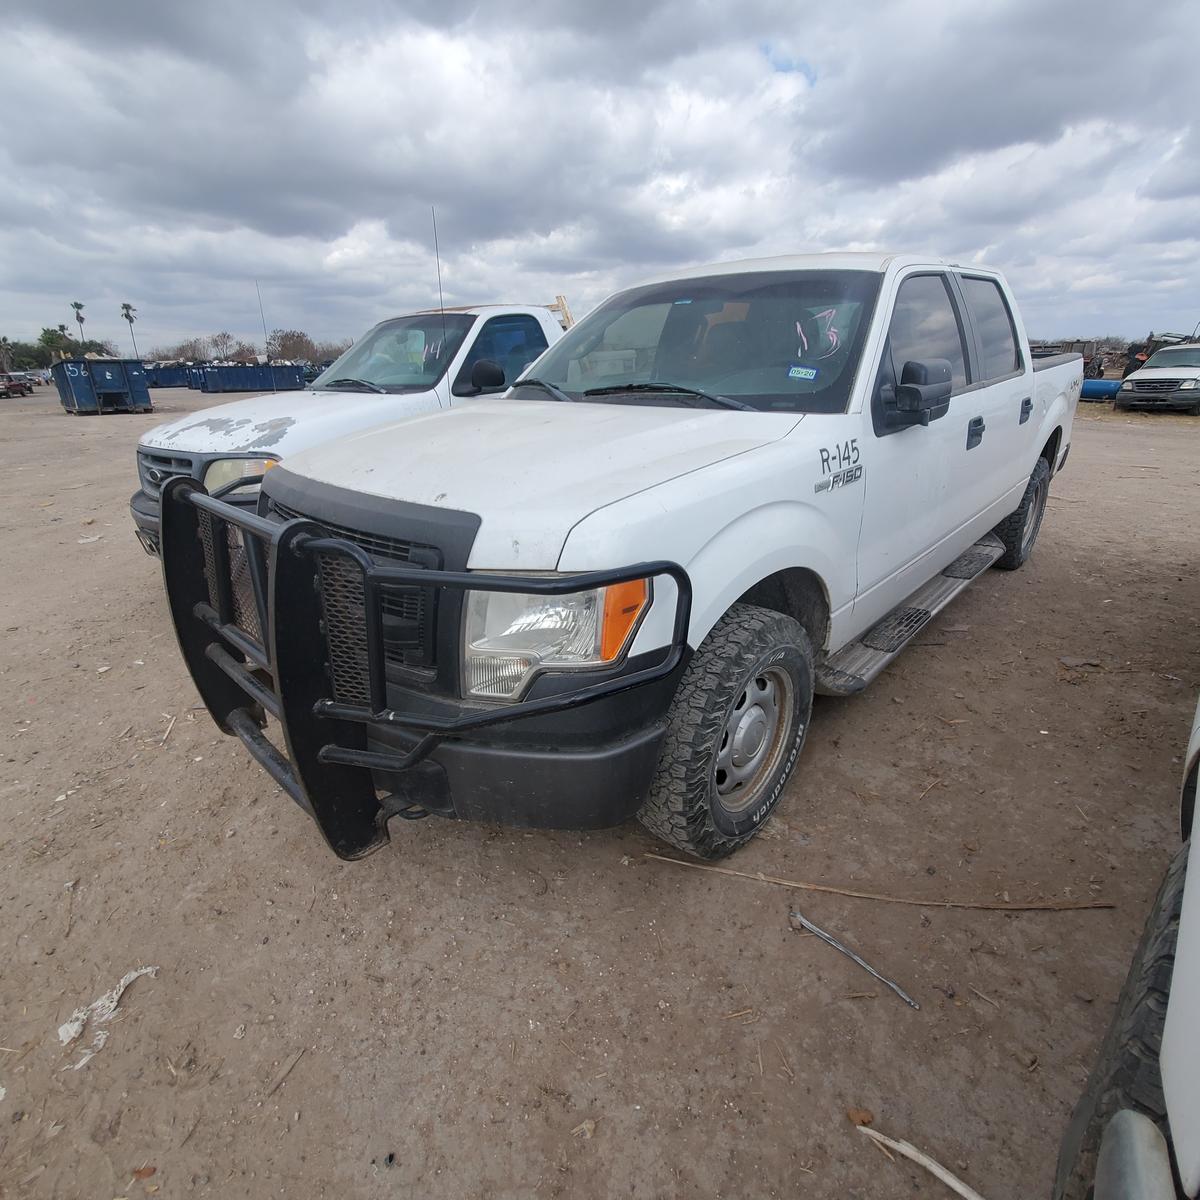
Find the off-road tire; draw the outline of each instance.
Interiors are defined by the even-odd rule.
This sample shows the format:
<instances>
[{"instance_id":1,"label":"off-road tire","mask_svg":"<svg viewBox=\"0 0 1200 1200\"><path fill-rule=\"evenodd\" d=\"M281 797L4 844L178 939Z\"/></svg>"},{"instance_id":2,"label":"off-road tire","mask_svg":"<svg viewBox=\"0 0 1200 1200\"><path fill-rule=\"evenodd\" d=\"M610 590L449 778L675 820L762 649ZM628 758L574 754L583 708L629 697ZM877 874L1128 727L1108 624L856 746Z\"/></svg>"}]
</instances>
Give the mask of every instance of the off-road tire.
<instances>
[{"instance_id":1,"label":"off-road tire","mask_svg":"<svg viewBox=\"0 0 1200 1200\"><path fill-rule=\"evenodd\" d=\"M738 603L717 623L687 666L674 698L653 784L637 816L644 826L669 844L704 860L724 857L751 839L777 804L803 746L811 714L814 668L812 644L804 628L793 618L756 606ZM762 797L749 809L733 812L726 808L718 791L716 770L723 737L737 701L750 683L765 672L786 672L791 684L790 713L780 720L775 763L754 789Z\"/></svg>"},{"instance_id":2,"label":"off-road tire","mask_svg":"<svg viewBox=\"0 0 1200 1200\"><path fill-rule=\"evenodd\" d=\"M1049 465L1045 459L1039 458L1017 510L994 528L994 532L1005 545L1005 553L996 561L995 566L1005 570L1017 570L1028 558L1036 541L1044 515L1048 494L1050 475ZM1031 512L1036 507L1036 511L1032 513L1033 526L1027 527Z\"/></svg>"},{"instance_id":3,"label":"off-road tire","mask_svg":"<svg viewBox=\"0 0 1200 1200\"><path fill-rule=\"evenodd\" d=\"M1054 1200L1091 1200L1097 1155L1106 1123L1117 1110L1127 1108L1145 1114L1168 1136L1159 1058L1168 996L1173 970L1189 845L1185 843L1173 858L1150 913L1117 1004L1117 1008L1084 1091L1076 1107L1061 1146L1055 1182Z\"/></svg>"},{"instance_id":4,"label":"off-road tire","mask_svg":"<svg viewBox=\"0 0 1200 1200\"><path fill-rule=\"evenodd\" d=\"M1118 397L1114 397L1113 404L1113 408L1115 412L1120 411L1126 411L1128 407L1127 403L1123 401Z\"/></svg>"}]
</instances>

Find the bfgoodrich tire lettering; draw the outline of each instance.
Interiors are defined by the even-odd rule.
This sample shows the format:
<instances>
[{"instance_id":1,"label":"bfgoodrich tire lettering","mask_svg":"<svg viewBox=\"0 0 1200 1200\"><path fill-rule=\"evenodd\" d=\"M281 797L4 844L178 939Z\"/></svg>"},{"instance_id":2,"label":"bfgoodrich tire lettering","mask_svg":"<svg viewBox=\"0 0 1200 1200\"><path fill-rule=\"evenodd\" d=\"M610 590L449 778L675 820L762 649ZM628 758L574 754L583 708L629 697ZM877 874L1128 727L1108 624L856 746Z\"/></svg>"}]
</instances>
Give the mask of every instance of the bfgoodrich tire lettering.
<instances>
[{"instance_id":1,"label":"bfgoodrich tire lettering","mask_svg":"<svg viewBox=\"0 0 1200 1200\"><path fill-rule=\"evenodd\" d=\"M654 782L638 816L645 826L671 845L705 859L722 857L751 839L776 805L802 749L810 717L813 691L813 652L807 633L795 619L757 606L736 604L712 630L688 665L675 696Z\"/></svg>"}]
</instances>

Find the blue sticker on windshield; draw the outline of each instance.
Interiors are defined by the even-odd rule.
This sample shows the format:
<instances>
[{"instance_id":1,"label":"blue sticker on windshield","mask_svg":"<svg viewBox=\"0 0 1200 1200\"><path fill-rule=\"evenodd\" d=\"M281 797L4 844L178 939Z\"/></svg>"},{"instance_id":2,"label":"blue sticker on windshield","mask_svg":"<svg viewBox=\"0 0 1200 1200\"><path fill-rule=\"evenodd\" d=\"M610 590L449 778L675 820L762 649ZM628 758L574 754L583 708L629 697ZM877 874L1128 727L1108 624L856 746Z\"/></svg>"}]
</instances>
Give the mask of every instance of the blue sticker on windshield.
<instances>
[{"instance_id":1,"label":"blue sticker on windshield","mask_svg":"<svg viewBox=\"0 0 1200 1200\"><path fill-rule=\"evenodd\" d=\"M794 365L789 368L788 377L792 379L809 380L815 380L819 374L818 369L799 365Z\"/></svg>"},{"instance_id":2,"label":"blue sticker on windshield","mask_svg":"<svg viewBox=\"0 0 1200 1200\"><path fill-rule=\"evenodd\" d=\"M678 299L673 303L678 305L685 304L689 304L693 302L690 298L688 299Z\"/></svg>"}]
</instances>

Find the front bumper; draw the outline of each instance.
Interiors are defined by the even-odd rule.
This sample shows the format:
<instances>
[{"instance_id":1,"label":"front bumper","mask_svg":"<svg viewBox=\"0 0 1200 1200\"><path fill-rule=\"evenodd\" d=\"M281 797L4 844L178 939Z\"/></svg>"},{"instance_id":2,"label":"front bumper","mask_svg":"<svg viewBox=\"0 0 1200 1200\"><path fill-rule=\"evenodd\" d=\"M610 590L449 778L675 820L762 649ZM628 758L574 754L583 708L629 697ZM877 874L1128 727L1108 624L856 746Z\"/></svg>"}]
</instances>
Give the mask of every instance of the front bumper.
<instances>
[{"instance_id":1,"label":"front bumper","mask_svg":"<svg viewBox=\"0 0 1200 1200\"><path fill-rule=\"evenodd\" d=\"M151 556L158 557L161 551L160 500L158 496L140 489L131 496L129 504L130 513L135 527L134 532L145 551ZM253 513L257 506L257 494L242 497L231 497L230 502L244 507Z\"/></svg>"},{"instance_id":2,"label":"front bumper","mask_svg":"<svg viewBox=\"0 0 1200 1200\"><path fill-rule=\"evenodd\" d=\"M486 574L380 563L353 541L331 536L319 522L301 516L277 522L208 495L194 479L172 479L162 490L161 539L165 583L179 644L202 699L221 730L239 736L254 758L315 821L333 850L343 859L359 858L388 840L387 819L435 814L530 827L593 828L618 824L636 811L650 786L672 697L686 662L691 593L689 577L676 563L655 562L567 577ZM675 582L676 600L671 643L604 673L542 676L520 703L486 707L396 687L385 661L385 609L412 593L435 597L474 589L556 595L646 577L668 577ZM361 579L360 625L366 704L335 699L321 567L330 557L351 564ZM268 714L278 722L284 751L264 733Z\"/></svg>"},{"instance_id":3,"label":"front bumper","mask_svg":"<svg viewBox=\"0 0 1200 1200\"><path fill-rule=\"evenodd\" d=\"M1174 411L1186 411L1200 407L1200 389L1190 389L1161 392L1145 392L1134 390L1119 390L1116 394L1116 401L1122 405L1131 408L1163 409Z\"/></svg>"},{"instance_id":4,"label":"front bumper","mask_svg":"<svg viewBox=\"0 0 1200 1200\"><path fill-rule=\"evenodd\" d=\"M151 495L140 489L130 499L129 506L135 529L135 535L148 554L158 556L160 549L160 506L158 497Z\"/></svg>"}]
</instances>

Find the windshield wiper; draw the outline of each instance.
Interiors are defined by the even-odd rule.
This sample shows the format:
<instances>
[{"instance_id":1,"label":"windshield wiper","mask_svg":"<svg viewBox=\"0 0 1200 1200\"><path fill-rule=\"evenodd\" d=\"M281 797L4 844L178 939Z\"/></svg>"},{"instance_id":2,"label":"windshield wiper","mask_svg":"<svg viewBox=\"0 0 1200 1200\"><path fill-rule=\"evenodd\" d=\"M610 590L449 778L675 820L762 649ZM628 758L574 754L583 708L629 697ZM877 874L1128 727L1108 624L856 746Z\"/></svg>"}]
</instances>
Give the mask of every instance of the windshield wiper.
<instances>
[{"instance_id":1,"label":"windshield wiper","mask_svg":"<svg viewBox=\"0 0 1200 1200\"><path fill-rule=\"evenodd\" d=\"M561 389L554 385L543 380L535 378L521 378L513 386L517 388L527 386L541 389L550 395L554 400L565 402L573 402L573 398Z\"/></svg>"},{"instance_id":2,"label":"windshield wiper","mask_svg":"<svg viewBox=\"0 0 1200 1200\"><path fill-rule=\"evenodd\" d=\"M706 401L718 407L746 411L760 411L753 406L732 398L677 384L648 381L593 388L582 393L584 397L637 392L644 392L685 395Z\"/></svg>"},{"instance_id":3,"label":"windshield wiper","mask_svg":"<svg viewBox=\"0 0 1200 1200\"><path fill-rule=\"evenodd\" d=\"M350 377L342 377L321 385L322 389L327 388L336 388L340 385L349 385L351 389L365 390L380 394L387 394L386 389L366 380Z\"/></svg>"}]
</instances>

